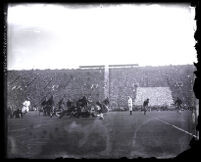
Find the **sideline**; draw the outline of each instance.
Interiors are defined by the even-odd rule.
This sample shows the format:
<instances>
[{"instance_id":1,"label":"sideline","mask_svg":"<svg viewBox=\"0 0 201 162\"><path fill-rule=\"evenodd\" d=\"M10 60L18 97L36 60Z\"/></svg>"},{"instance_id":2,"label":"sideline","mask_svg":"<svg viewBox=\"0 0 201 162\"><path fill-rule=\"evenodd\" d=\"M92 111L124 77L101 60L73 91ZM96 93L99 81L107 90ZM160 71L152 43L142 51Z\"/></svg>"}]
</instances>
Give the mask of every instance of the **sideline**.
<instances>
[{"instance_id":1,"label":"sideline","mask_svg":"<svg viewBox=\"0 0 201 162\"><path fill-rule=\"evenodd\" d=\"M163 123L167 125L169 125L175 128L176 129L181 131L196 138L196 139L199 138L195 135L181 128L180 128L173 124L171 124L168 122L160 119L156 117L157 118L153 118L157 120L158 120Z\"/></svg>"}]
</instances>

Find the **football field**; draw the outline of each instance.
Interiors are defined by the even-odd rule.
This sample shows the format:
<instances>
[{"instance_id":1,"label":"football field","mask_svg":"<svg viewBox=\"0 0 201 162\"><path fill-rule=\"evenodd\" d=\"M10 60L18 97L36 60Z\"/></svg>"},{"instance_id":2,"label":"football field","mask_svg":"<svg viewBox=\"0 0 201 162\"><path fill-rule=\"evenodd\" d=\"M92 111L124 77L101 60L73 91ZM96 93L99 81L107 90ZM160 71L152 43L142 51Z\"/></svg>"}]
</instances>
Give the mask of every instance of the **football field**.
<instances>
[{"instance_id":1,"label":"football field","mask_svg":"<svg viewBox=\"0 0 201 162\"><path fill-rule=\"evenodd\" d=\"M104 121L97 118L70 118L66 116L61 119L54 117L52 118L44 116L39 116L38 112L34 112L32 111L25 115L23 119L8 119L8 137L7 154L8 158L13 158L17 157L24 158L32 158L36 159L64 157L75 158L119 158L124 157L131 158L144 157L171 158L188 149L189 149L189 143L193 136L195 127L192 123L192 112L186 111L179 113L175 111L163 111L159 112L155 111L149 112L145 115L141 112L133 112L133 115L129 115L129 111L119 112L110 112L104 115Z\"/></svg>"}]
</instances>

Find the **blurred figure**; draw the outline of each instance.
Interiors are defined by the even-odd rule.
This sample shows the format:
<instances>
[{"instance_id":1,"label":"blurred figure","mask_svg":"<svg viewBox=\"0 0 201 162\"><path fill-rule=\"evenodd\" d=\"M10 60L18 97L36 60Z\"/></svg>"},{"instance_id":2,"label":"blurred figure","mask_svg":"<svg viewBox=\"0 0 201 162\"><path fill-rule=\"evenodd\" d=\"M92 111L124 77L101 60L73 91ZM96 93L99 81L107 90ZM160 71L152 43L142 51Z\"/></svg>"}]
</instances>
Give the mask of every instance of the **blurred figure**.
<instances>
[{"instance_id":1,"label":"blurred figure","mask_svg":"<svg viewBox=\"0 0 201 162\"><path fill-rule=\"evenodd\" d=\"M51 117L52 117L55 110L55 106L54 95L51 95L51 96L47 102L47 115Z\"/></svg>"},{"instance_id":2,"label":"blurred figure","mask_svg":"<svg viewBox=\"0 0 201 162\"><path fill-rule=\"evenodd\" d=\"M147 108L148 108L149 101L148 97L143 103L144 116L145 115L146 115Z\"/></svg>"},{"instance_id":3,"label":"blurred figure","mask_svg":"<svg viewBox=\"0 0 201 162\"><path fill-rule=\"evenodd\" d=\"M95 108L92 106L90 110L90 113L92 117L95 117L96 115Z\"/></svg>"},{"instance_id":4,"label":"blurred figure","mask_svg":"<svg viewBox=\"0 0 201 162\"><path fill-rule=\"evenodd\" d=\"M23 115L22 110L20 110L19 108L13 112L13 117L18 118L23 118Z\"/></svg>"},{"instance_id":5,"label":"blurred figure","mask_svg":"<svg viewBox=\"0 0 201 162\"><path fill-rule=\"evenodd\" d=\"M88 101L85 95L81 100L81 104L82 102L81 106L85 108L86 108L88 104Z\"/></svg>"},{"instance_id":6,"label":"blurred figure","mask_svg":"<svg viewBox=\"0 0 201 162\"><path fill-rule=\"evenodd\" d=\"M99 100L98 102L97 100L96 104L97 114L98 112L97 116L101 118L99 119L102 119L103 121L104 118L102 110L102 106Z\"/></svg>"},{"instance_id":7,"label":"blurred figure","mask_svg":"<svg viewBox=\"0 0 201 162\"><path fill-rule=\"evenodd\" d=\"M103 111L107 112L110 111L109 106L109 102L110 104L108 96L104 101L103 99L103 106L105 110Z\"/></svg>"},{"instance_id":8,"label":"blurred figure","mask_svg":"<svg viewBox=\"0 0 201 162\"><path fill-rule=\"evenodd\" d=\"M37 109L36 104L35 106L34 104L33 111L37 111Z\"/></svg>"},{"instance_id":9,"label":"blurred figure","mask_svg":"<svg viewBox=\"0 0 201 162\"><path fill-rule=\"evenodd\" d=\"M42 113L43 111L43 115L46 116L47 114L46 108L47 106L47 95L42 102L41 104L41 108L43 108L39 110L39 116L41 111Z\"/></svg>"},{"instance_id":10,"label":"blurred figure","mask_svg":"<svg viewBox=\"0 0 201 162\"><path fill-rule=\"evenodd\" d=\"M109 105L109 98L108 97L102 102L107 106Z\"/></svg>"},{"instance_id":11,"label":"blurred figure","mask_svg":"<svg viewBox=\"0 0 201 162\"><path fill-rule=\"evenodd\" d=\"M128 98L128 106L130 113L131 116L132 114L132 99L129 95Z\"/></svg>"},{"instance_id":12,"label":"blurred figure","mask_svg":"<svg viewBox=\"0 0 201 162\"><path fill-rule=\"evenodd\" d=\"M72 106L72 101L69 99L68 98L66 105L68 110L70 110Z\"/></svg>"},{"instance_id":13,"label":"blurred figure","mask_svg":"<svg viewBox=\"0 0 201 162\"><path fill-rule=\"evenodd\" d=\"M175 102L175 104L177 111L177 112L181 112L181 109L182 101L178 96Z\"/></svg>"},{"instance_id":14,"label":"blurred figure","mask_svg":"<svg viewBox=\"0 0 201 162\"><path fill-rule=\"evenodd\" d=\"M23 101L22 113L26 113L30 111L29 110L31 103L29 98L28 96L24 102Z\"/></svg>"},{"instance_id":15,"label":"blurred figure","mask_svg":"<svg viewBox=\"0 0 201 162\"><path fill-rule=\"evenodd\" d=\"M8 107L7 114L9 118L13 118L13 107L9 105Z\"/></svg>"},{"instance_id":16,"label":"blurred figure","mask_svg":"<svg viewBox=\"0 0 201 162\"><path fill-rule=\"evenodd\" d=\"M60 101L58 103L58 109L61 111L63 111L65 108L64 109L65 105L64 97L62 97Z\"/></svg>"},{"instance_id":17,"label":"blurred figure","mask_svg":"<svg viewBox=\"0 0 201 162\"><path fill-rule=\"evenodd\" d=\"M51 113L51 117L55 115L56 116L57 116L61 119L63 116L68 114L68 108L66 103L66 107L65 104L65 94L60 101L58 103L58 109L54 109L52 115Z\"/></svg>"},{"instance_id":18,"label":"blurred figure","mask_svg":"<svg viewBox=\"0 0 201 162\"><path fill-rule=\"evenodd\" d=\"M100 116L99 116L101 120L105 120L104 119L103 113L100 113Z\"/></svg>"},{"instance_id":19,"label":"blurred figure","mask_svg":"<svg viewBox=\"0 0 201 162\"><path fill-rule=\"evenodd\" d=\"M97 100L96 105L97 111L100 115L101 112L101 108L102 106L99 100L98 102Z\"/></svg>"},{"instance_id":20,"label":"blurred figure","mask_svg":"<svg viewBox=\"0 0 201 162\"><path fill-rule=\"evenodd\" d=\"M55 108L54 95L51 95L51 96L47 102L48 108L48 114L47 112L48 116L52 116L51 115L54 111Z\"/></svg>"}]
</instances>

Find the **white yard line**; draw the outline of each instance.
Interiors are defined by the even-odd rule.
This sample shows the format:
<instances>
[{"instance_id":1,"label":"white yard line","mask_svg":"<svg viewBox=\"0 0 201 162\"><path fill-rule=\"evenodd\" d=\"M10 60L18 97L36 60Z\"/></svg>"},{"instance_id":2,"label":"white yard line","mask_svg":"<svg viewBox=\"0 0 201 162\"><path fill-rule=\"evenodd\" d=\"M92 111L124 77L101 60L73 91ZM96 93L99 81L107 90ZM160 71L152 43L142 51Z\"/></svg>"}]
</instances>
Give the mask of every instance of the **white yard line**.
<instances>
[{"instance_id":1,"label":"white yard line","mask_svg":"<svg viewBox=\"0 0 201 162\"><path fill-rule=\"evenodd\" d=\"M25 130L28 128L21 128L19 129L15 129L9 130L8 128L8 132L13 132Z\"/></svg>"},{"instance_id":2,"label":"white yard line","mask_svg":"<svg viewBox=\"0 0 201 162\"><path fill-rule=\"evenodd\" d=\"M158 120L163 123L167 125L169 125L175 128L176 129L181 131L196 138L197 138L197 136L183 129L178 127L173 124L170 124L169 122L162 120L158 118L153 118L157 120Z\"/></svg>"},{"instance_id":3,"label":"white yard line","mask_svg":"<svg viewBox=\"0 0 201 162\"><path fill-rule=\"evenodd\" d=\"M25 128L14 129L10 130L8 128L8 132L12 132L21 131L28 129L31 129L29 128L31 127L27 127ZM37 124L32 127L34 128L30 128L33 129L40 128L42 126L51 125L51 123L46 123L48 124Z\"/></svg>"}]
</instances>

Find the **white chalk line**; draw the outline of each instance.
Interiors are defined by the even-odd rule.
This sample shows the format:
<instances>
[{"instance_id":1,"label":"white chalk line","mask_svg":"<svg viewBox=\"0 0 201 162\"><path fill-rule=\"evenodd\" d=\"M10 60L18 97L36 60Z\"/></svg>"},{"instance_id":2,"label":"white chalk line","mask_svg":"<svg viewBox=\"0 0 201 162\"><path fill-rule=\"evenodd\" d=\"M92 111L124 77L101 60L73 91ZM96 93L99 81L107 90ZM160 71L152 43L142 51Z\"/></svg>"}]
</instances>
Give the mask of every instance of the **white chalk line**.
<instances>
[{"instance_id":1,"label":"white chalk line","mask_svg":"<svg viewBox=\"0 0 201 162\"><path fill-rule=\"evenodd\" d=\"M42 126L51 125L51 123L46 123L48 124L37 124L32 127L33 128L28 127L24 128L15 129L9 130L8 128L8 132L13 132L20 131L28 129L34 129L42 127Z\"/></svg>"},{"instance_id":2,"label":"white chalk line","mask_svg":"<svg viewBox=\"0 0 201 162\"><path fill-rule=\"evenodd\" d=\"M197 136L183 129L178 127L173 124L170 124L169 122L162 120L158 118L153 118L160 121L163 123L171 126L178 130L182 131L183 132L196 138L197 138Z\"/></svg>"},{"instance_id":3,"label":"white chalk line","mask_svg":"<svg viewBox=\"0 0 201 162\"><path fill-rule=\"evenodd\" d=\"M13 132L25 130L28 128L21 128L19 129L15 129L9 130L8 128L8 132Z\"/></svg>"}]
</instances>

